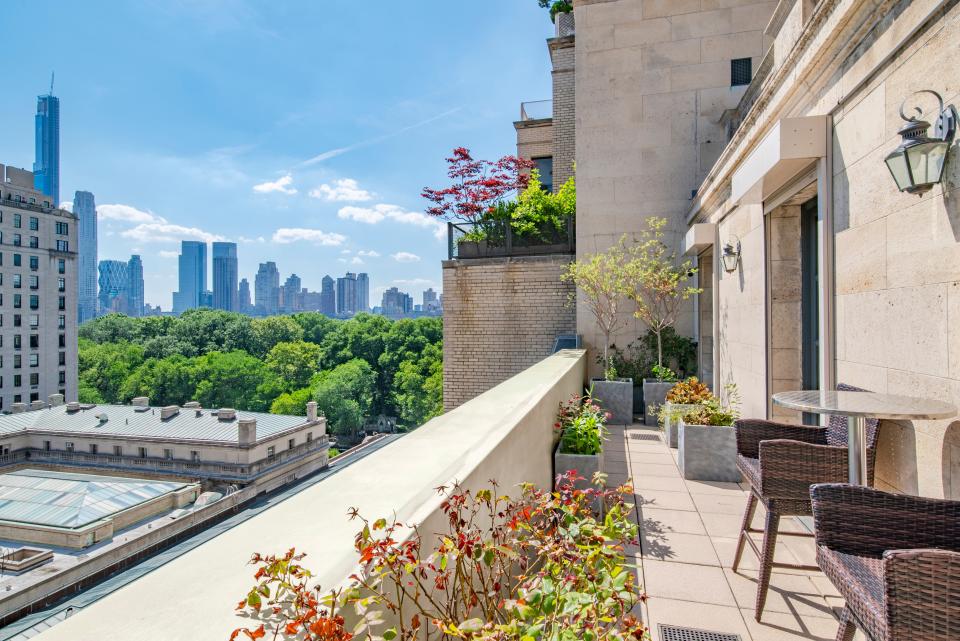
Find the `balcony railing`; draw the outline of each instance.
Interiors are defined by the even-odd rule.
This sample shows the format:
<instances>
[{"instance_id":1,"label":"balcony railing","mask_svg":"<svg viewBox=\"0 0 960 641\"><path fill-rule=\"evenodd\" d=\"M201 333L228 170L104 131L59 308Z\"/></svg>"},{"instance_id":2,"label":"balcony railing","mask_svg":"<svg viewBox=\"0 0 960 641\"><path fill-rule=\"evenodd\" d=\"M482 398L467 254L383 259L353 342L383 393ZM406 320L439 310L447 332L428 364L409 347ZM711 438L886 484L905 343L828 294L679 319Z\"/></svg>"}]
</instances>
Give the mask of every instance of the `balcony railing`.
<instances>
[{"instance_id":1,"label":"balcony railing","mask_svg":"<svg viewBox=\"0 0 960 641\"><path fill-rule=\"evenodd\" d=\"M575 254L575 230L573 217L569 217L558 227L549 223L530 233L519 233L506 221L489 221L474 223L448 223L448 259L466 259L564 254Z\"/></svg>"},{"instance_id":2,"label":"balcony railing","mask_svg":"<svg viewBox=\"0 0 960 641\"><path fill-rule=\"evenodd\" d=\"M521 121L537 120L553 118L553 100L541 100L539 101L531 101L521 103L520 116Z\"/></svg>"}]
</instances>

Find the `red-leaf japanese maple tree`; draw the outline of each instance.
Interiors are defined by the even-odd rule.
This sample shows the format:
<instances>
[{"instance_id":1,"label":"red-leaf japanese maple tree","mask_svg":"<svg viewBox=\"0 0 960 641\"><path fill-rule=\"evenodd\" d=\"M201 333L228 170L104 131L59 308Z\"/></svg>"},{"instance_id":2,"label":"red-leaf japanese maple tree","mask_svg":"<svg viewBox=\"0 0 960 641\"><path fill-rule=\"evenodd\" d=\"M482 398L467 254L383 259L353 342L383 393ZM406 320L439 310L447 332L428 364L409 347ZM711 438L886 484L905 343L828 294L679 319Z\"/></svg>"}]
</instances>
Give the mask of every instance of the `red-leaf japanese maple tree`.
<instances>
[{"instance_id":1,"label":"red-leaf japanese maple tree","mask_svg":"<svg viewBox=\"0 0 960 641\"><path fill-rule=\"evenodd\" d=\"M453 150L453 155L446 159L448 166L448 175L454 182L448 187L440 189L424 188L422 196L435 204L425 210L428 214L441 218L466 222L476 222L484 215L492 212L500 202L509 196L526 188L529 178L528 170L534 167L533 162L514 156L505 156L496 161L474 159L468 148L460 147Z\"/></svg>"}]
</instances>

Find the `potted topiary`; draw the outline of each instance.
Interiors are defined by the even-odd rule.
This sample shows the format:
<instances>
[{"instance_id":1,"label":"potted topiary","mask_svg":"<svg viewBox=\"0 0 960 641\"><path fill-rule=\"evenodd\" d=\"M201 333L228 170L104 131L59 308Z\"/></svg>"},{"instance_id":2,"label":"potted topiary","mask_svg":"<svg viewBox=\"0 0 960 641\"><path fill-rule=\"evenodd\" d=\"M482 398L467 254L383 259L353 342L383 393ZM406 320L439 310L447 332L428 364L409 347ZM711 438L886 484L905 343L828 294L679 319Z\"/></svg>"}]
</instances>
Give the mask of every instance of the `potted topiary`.
<instances>
[{"instance_id":1,"label":"potted topiary","mask_svg":"<svg viewBox=\"0 0 960 641\"><path fill-rule=\"evenodd\" d=\"M699 381L697 377L691 377L686 380L678 382L672 386L666 395L664 404L660 406L659 415L669 448L678 448L679 424L684 415L697 411L707 402L715 397L707 386Z\"/></svg>"},{"instance_id":2,"label":"potted topiary","mask_svg":"<svg viewBox=\"0 0 960 641\"><path fill-rule=\"evenodd\" d=\"M720 482L740 482L742 478L736 464L737 451L735 431L733 425L739 414L738 410L740 398L735 385L725 387L728 400L726 407L719 398L714 397L705 402L703 406L683 416L680 422L678 440L678 465L684 479Z\"/></svg>"},{"instance_id":3,"label":"potted topiary","mask_svg":"<svg viewBox=\"0 0 960 641\"><path fill-rule=\"evenodd\" d=\"M603 470L602 459L602 444L606 434L606 414L601 407L594 402L590 394L583 397L575 396L566 403L561 404L555 427L559 433L559 442L554 454L555 477L568 477L571 471L575 471L583 480L578 482L584 486L589 486L595 474Z\"/></svg>"},{"instance_id":4,"label":"potted topiary","mask_svg":"<svg viewBox=\"0 0 960 641\"><path fill-rule=\"evenodd\" d=\"M676 379L672 372L663 365L663 345L664 331L674 325L682 304L692 296L698 294L703 290L684 284L697 272L689 259L679 264L676 253L663 240L668 219L660 217L647 218L647 227L640 232L640 242L629 249L630 261L625 265L626 281L630 286L626 294L636 305L635 317L644 322L656 338L656 354L655 381L644 380L645 422L649 425L655 425L657 418L657 406L663 403L666 393Z\"/></svg>"},{"instance_id":5,"label":"potted topiary","mask_svg":"<svg viewBox=\"0 0 960 641\"><path fill-rule=\"evenodd\" d=\"M614 332L625 326L625 320L620 312L627 288L625 267L627 260L624 236L618 243L605 251L587 255L569 264L561 278L565 281L572 281L583 296L585 305L593 315L603 338L602 361L604 369L604 377L591 379L592 398L610 414L609 423L619 425L628 425L633 423L633 380L619 377L612 365L610 352L611 338ZM576 303L575 298L571 297L571 303Z\"/></svg>"}]
</instances>

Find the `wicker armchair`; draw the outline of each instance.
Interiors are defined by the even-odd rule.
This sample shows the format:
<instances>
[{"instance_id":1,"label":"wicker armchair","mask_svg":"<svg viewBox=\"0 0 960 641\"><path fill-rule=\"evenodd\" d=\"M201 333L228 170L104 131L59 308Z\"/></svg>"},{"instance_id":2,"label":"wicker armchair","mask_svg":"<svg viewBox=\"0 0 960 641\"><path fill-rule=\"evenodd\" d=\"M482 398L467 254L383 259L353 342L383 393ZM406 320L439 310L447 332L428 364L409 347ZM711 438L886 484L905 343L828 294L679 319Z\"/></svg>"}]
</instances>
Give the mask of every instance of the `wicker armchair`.
<instances>
[{"instance_id":1,"label":"wicker armchair","mask_svg":"<svg viewBox=\"0 0 960 641\"><path fill-rule=\"evenodd\" d=\"M840 416L831 416L827 427L792 425L763 420L740 420L735 423L738 454L737 465L750 487L750 492L733 564L734 572L738 568L746 544L759 558L760 567L754 617L760 622L765 603L773 567L787 567L816 570L814 566L801 566L774 562L774 551L778 536L813 536L809 533L779 532L779 523L782 516L810 516L812 512L809 488L816 483L838 483L848 481L847 418ZM867 421L868 470L869 482L872 486L878 421ZM749 533L760 533L751 526L758 502L762 502L766 510L766 516L762 549L758 548ZM838 391L866 391L844 384L838 384Z\"/></svg>"},{"instance_id":2,"label":"wicker armchair","mask_svg":"<svg viewBox=\"0 0 960 641\"><path fill-rule=\"evenodd\" d=\"M841 484L824 484L811 487L816 534L818 564L846 600L837 641L852 641L858 627L873 641L944 641L960 639L960 502L892 494L864 487Z\"/></svg>"}]
</instances>

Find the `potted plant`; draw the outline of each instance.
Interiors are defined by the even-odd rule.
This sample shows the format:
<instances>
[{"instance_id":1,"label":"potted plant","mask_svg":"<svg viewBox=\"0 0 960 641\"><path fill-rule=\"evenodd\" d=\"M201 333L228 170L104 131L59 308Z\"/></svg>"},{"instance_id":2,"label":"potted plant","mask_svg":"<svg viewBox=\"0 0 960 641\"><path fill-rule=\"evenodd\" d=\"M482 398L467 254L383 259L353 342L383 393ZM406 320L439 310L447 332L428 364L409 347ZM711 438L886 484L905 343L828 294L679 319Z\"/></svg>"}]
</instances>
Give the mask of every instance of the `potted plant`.
<instances>
[{"instance_id":1,"label":"potted plant","mask_svg":"<svg viewBox=\"0 0 960 641\"><path fill-rule=\"evenodd\" d=\"M697 377L691 377L672 386L666 395L664 404L660 406L659 415L669 447L678 448L679 423L683 416L699 409L708 401L715 397L707 386L699 381Z\"/></svg>"},{"instance_id":2,"label":"potted plant","mask_svg":"<svg viewBox=\"0 0 960 641\"><path fill-rule=\"evenodd\" d=\"M620 425L628 425L633 423L633 381L628 378L619 378L611 363L610 349L612 333L625 326L625 320L620 312L627 288L625 266L627 259L624 236L619 242L605 251L587 255L569 264L561 278L565 281L572 281L583 296L586 307L592 314L603 337L602 361L604 369L604 378L591 378L592 396L610 414L609 423Z\"/></svg>"},{"instance_id":3,"label":"potted plant","mask_svg":"<svg viewBox=\"0 0 960 641\"><path fill-rule=\"evenodd\" d=\"M555 23L557 37L561 37L575 34L574 23L573 4L572 0L537 0L540 7L549 9L551 21Z\"/></svg>"},{"instance_id":4,"label":"potted plant","mask_svg":"<svg viewBox=\"0 0 960 641\"><path fill-rule=\"evenodd\" d=\"M644 416L645 425L657 425L660 408L665 403L666 395L678 380L676 375L670 368L656 364L652 367L653 378L643 378Z\"/></svg>"},{"instance_id":5,"label":"potted plant","mask_svg":"<svg viewBox=\"0 0 960 641\"><path fill-rule=\"evenodd\" d=\"M635 316L644 322L656 338L656 364L660 369L655 371L656 379L649 388L644 380L645 422L650 425L656 424L657 406L661 404L670 386L664 383L672 383L663 362L663 346L664 330L674 325L682 304L692 296L701 293L701 289L686 285L686 281L697 272L689 260L679 263L675 252L664 241L667 219L660 217L647 218L647 227L640 232L640 241L629 249L630 260L625 267L629 288L626 296L636 304Z\"/></svg>"},{"instance_id":6,"label":"potted plant","mask_svg":"<svg viewBox=\"0 0 960 641\"><path fill-rule=\"evenodd\" d=\"M575 396L566 403L561 404L555 428L559 431L559 442L554 454L555 478L560 476L567 477L574 471L581 477L581 485L585 481L588 486L595 473L602 472L602 444L606 434L606 414L602 408L594 402L592 396L589 394L583 397Z\"/></svg>"},{"instance_id":7,"label":"potted plant","mask_svg":"<svg viewBox=\"0 0 960 641\"><path fill-rule=\"evenodd\" d=\"M639 414L642 410L644 400L642 382L650 373L653 363L652 351L646 346L645 341L639 339L628 343L625 349L621 349L615 345L611 345L611 366L621 377L630 378L633 382L633 401L634 411Z\"/></svg>"},{"instance_id":8,"label":"potted plant","mask_svg":"<svg viewBox=\"0 0 960 641\"><path fill-rule=\"evenodd\" d=\"M678 446L678 465L684 479L721 482L738 482L742 480L741 475L736 465L737 450L735 433L733 425L739 414L739 395L735 385L727 385L726 390L728 403L725 407L721 400L715 397L710 399L699 408L683 416L679 425Z\"/></svg>"}]
</instances>

